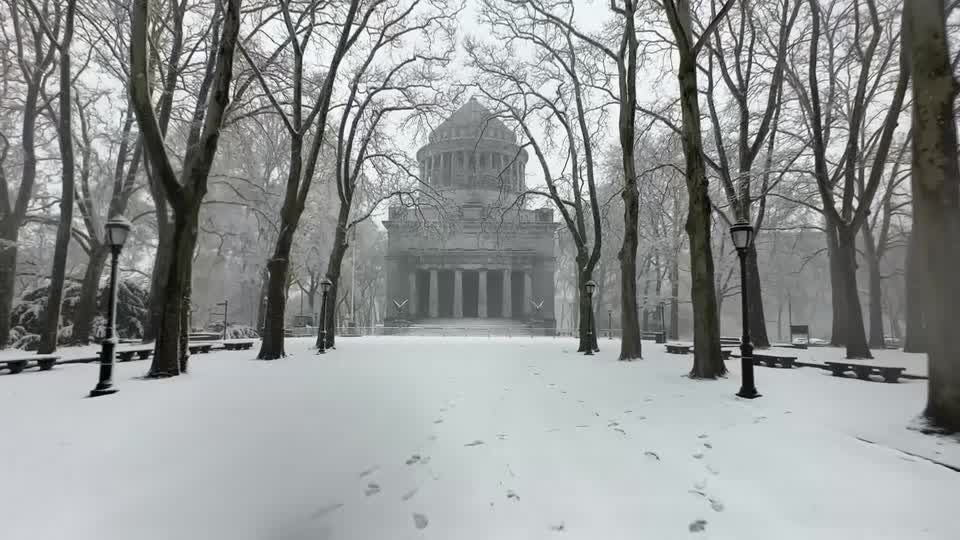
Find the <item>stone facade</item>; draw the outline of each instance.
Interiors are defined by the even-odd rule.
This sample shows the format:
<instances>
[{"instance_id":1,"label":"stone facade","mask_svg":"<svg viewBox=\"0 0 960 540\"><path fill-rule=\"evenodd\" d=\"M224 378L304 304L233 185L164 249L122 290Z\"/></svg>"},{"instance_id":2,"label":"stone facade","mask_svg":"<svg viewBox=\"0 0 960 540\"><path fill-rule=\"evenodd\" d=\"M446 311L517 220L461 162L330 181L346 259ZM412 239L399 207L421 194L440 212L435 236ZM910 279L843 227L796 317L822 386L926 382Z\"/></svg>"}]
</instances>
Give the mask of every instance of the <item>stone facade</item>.
<instances>
[{"instance_id":1,"label":"stone facade","mask_svg":"<svg viewBox=\"0 0 960 540\"><path fill-rule=\"evenodd\" d=\"M388 231L387 270L387 321L463 318L510 319L549 328L555 326L554 304L555 232L552 209L518 209L516 203L519 193L525 190L524 175L528 154L517 145L513 133L472 98L432 133L427 144L417 152L422 181L429 186L415 207L392 206L384 225Z\"/></svg>"}]
</instances>

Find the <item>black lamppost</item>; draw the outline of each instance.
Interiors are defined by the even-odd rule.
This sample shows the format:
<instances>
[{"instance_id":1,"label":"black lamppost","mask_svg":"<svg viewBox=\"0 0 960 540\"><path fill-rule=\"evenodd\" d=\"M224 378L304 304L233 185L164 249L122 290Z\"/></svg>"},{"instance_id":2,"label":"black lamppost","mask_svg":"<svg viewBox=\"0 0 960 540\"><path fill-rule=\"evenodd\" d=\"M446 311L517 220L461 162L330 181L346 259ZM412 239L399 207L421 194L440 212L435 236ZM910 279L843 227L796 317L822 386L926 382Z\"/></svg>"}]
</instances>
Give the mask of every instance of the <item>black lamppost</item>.
<instances>
[{"instance_id":1,"label":"black lamppost","mask_svg":"<svg viewBox=\"0 0 960 540\"><path fill-rule=\"evenodd\" d=\"M327 294L333 283L326 277L324 277L320 284L322 292L320 315L320 320L318 326L317 354L324 354L326 351L326 323L325 325L326 316Z\"/></svg>"},{"instance_id":2,"label":"black lamppost","mask_svg":"<svg viewBox=\"0 0 960 540\"><path fill-rule=\"evenodd\" d=\"M742 384L737 396L749 399L760 397L755 387L753 365L753 347L750 341L750 336L748 318L748 297L746 271L746 259L747 251L752 242L753 228L748 222L738 222L730 228L731 236L739 257L741 278L742 328L741 359L742 369Z\"/></svg>"},{"instance_id":3,"label":"black lamppost","mask_svg":"<svg viewBox=\"0 0 960 540\"><path fill-rule=\"evenodd\" d=\"M592 298L596 285L593 280L589 280L585 285L586 293L588 297L589 311L588 309L587 334L587 349L584 355L593 355L594 351L594 318L593 313Z\"/></svg>"},{"instance_id":4,"label":"black lamppost","mask_svg":"<svg viewBox=\"0 0 960 540\"><path fill-rule=\"evenodd\" d=\"M116 322L118 259L131 227L130 222L122 216L118 216L109 220L105 226L107 242L111 250L111 276L109 284L109 291L107 311L107 321L105 338L102 343L102 349L100 357L100 367L98 385L90 392L89 397L94 397L112 394L118 391L112 385L112 375L117 341L115 328Z\"/></svg>"},{"instance_id":5,"label":"black lamppost","mask_svg":"<svg viewBox=\"0 0 960 540\"><path fill-rule=\"evenodd\" d=\"M608 309L608 336L609 340L612 340L612 329L613 331L612 322L612 309Z\"/></svg>"}]
</instances>

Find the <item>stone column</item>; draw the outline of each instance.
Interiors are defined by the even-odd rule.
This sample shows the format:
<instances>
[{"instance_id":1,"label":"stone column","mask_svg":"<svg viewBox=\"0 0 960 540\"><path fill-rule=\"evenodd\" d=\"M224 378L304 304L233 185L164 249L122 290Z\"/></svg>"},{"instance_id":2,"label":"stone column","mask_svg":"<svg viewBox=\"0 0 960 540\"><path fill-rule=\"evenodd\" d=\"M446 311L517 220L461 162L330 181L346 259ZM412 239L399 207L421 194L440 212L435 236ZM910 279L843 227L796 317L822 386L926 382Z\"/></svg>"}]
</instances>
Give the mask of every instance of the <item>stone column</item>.
<instances>
[{"instance_id":1,"label":"stone column","mask_svg":"<svg viewBox=\"0 0 960 540\"><path fill-rule=\"evenodd\" d=\"M453 311L454 318L463 318L463 297L462 274L462 270L456 268L454 276L454 288Z\"/></svg>"},{"instance_id":2,"label":"stone column","mask_svg":"<svg viewBox=\"0 0 960 540\"><path fill-rule=\"evenodd\" d=\"M416 270L414 270L409 273L409 299L407 309L408 318L415 318L417 315L417 309L418 299L417 288Z\"/></svg>"},{"instance_id":3,"label":"stone column","mask_svg":"<svg viewBox=\"0 0 960 540\"><path fill-rule=\"evenodd\" d=\"M429 287L429 317L434 318L438 317L438 303L439 299L438 288L438 272L435 268L430 270Z\"/></svg>"},{"instance_id":4,"label":"stone column","mask_svg":"<svg viewBox=\"0 0 960 540\"><path fill-rule=\"evenodd\" d=\"M481 318L487 318L487 270L479 270L478 305L478 316Z\"/></svg>"},{"instance_id":5,"label":"stone column","mask_svg":"<svg viewBox=\"0 0 960 540\"><path fill-rule=\"evenodd\" d=\"M512 318L512 293L511 270L508 268L503 271L502 312L502 316L505 318Z\"/></svg>"},{"instance_id":6,"label":"stone column","mask_svg":"<svg viewBox=\"0 0 960 540\"><path fill-rule=\"evenodd\" d=\"M524 271L523 298L523 312L525 316L530 316L532 309L531 301L532 299L532 277L530 271Z\"/></svg>"}]
</instances>

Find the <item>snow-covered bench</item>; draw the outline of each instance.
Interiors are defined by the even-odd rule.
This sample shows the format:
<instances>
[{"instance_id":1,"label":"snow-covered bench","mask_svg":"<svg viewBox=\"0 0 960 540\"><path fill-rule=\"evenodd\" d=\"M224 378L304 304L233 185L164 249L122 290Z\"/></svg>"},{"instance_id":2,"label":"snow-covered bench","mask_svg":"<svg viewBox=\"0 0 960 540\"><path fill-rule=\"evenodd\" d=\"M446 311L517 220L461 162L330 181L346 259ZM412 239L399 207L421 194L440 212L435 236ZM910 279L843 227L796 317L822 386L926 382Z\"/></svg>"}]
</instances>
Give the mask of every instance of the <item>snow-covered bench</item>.
<instances>
[{"instance_id":1,"label":"snow-covered bench","mask_svg":"<svg viewBox=\"0 0 960 540\"><path fill-rule=\"evenodd\" d=\"M653 340L657 343L666 343L666 336L665 332L641 332L641 339L648 340Z\"/></svg>"},{"instance_id":2,"label":"snow-covered bench","mask_svg":"<svg viewBox=\"0 0 960 540\"><path fill-rule=\"evenodd\" d=\"M766 365L769 367L774 367L793 368L798 357L767 354L754 354L753 359L754 365Z\"/></svg>"},{"instance_id":3,"label":"snow-covered bench","mask_svg":"<svg viewBox=\"0 0 960 540\"><path fill-rule=\"evenodd\" d=\"M136 355L140 359L146 359L154 352L154 347L153 343L148 345L144 345L133 347L124 347L116 349L115 353L117 360L121 362L132 361Z\"/></svg>"},{"instance_id":4,"label":"snow-covered bench","mask_svg":"<svg viewBox=\"0 0 960 540\"><path fill-rule=\"evenodd\" d=\"M204 353L209 353L214 345L219 344L219 342L198 342L196 343L188 343L188 349L191 354Z\"/></svg>"},{"instance_id":5,"label":"snow-covered bench","mask_svg":"<svg viewBox=\"0 0 960 540\"><path fill-rule=\"evenodd\" d=\"M666 347L666 352L672 354L688 354L692 346L688 344L672 343L668 343L664 346Z\"/></svg>"},{"instance_id":6,"label":"snow-covered bench","mask_svg":"<svg viewBox=\"0 0 960 540\"><path fill-rule=\"evenodd\" d=\"M50 370L60 357L52 355L46 355L31 354L23 356L0 358L0 365L4 365L13 375L22 372L31 362L35 362L39 369L43 371Z\"/></svg>"},{"instance_id":7,"label":"snow-covered bench","mask_svg":"<svg viewBox=\"0 0 960 540\"><path fill-rule=\"evenodd\" d=\"M228 340L223 342L224 348L228 350L243 350L252 348L254 344L254 340L249 340L236 339L232 340Z\"/></svg>"},{"instance_id":8,"label":"snow-covered bench","mask_svg":"<svg viewBox=\"0 0 960 540\"><path fill-rule=\"evenodd\" d=\"M870 375L880 375L888 383L896 383L905 370L905 368L901 367L879 366L845 362L824 362L828 367L834 376L842 377L848 371L852 371L858 379L865 380L870 380Z\"/></svg>"}]
</instances>

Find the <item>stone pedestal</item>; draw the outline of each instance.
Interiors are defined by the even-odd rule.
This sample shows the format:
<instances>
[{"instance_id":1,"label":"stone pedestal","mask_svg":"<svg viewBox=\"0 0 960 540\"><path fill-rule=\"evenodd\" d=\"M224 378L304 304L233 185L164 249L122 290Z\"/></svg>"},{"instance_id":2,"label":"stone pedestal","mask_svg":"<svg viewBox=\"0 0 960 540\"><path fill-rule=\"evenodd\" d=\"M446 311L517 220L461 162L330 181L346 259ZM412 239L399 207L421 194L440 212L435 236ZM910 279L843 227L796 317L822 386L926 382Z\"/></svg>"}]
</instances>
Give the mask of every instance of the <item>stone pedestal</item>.
<instances>
[{"instance_id":1,"label":"stone pedestal","mask_svg":"<svg viewBox=\"0 0 960 540\"><path fill-rule=\"evenodd\" d=\"M453 316L456 318L463 318L463 289L462 270L457 269L454 274L454 288L453 311Z\"/></svg>"},{"instance_id":2,"label":"stone pedestal","mask_svg":"<svg viewBox=\"0 0 960 540\"><path fill-rule=\"evenodd\" d=\"M429 317L434 318L438 317L439 309L439 296L438 275L438 271L435 269L431 269L429 273Z\"/></svg>"},{"instance_id":3,"label":"stone pedestal","mask_svg":"<svg viewBox=\"0 0 960 540\"><path fill-rule=\"evenodd\" d=\"M512 318L512 291L511 270L506 268L503 272L502 303L503 318Z\"/></svg>"},{"instance_id":4,"label":"stone pedestal","mask_svg":"<svg viewBox=\"0 0 960 540\"><path fill-rule=\"evenodd\" d=\"M479 270L478 313L479 318L485 318L488 316L487 311L487 270Z\"/></svg>"}]
</instances>

